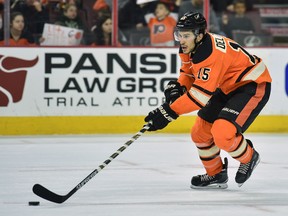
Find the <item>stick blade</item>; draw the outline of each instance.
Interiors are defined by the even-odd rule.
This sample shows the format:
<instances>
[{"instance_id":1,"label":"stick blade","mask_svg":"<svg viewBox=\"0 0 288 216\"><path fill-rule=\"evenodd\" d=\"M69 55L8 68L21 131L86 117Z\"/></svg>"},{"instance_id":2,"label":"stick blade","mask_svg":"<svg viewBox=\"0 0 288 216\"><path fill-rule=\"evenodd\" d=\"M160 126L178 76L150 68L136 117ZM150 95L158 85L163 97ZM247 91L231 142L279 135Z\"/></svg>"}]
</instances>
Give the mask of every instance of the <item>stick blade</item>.
<instances>
[{"instance_id":1,"label":"stick blade","mask_svg":"<svg viewBox=\"0 0 288 216\"><path fill-rule=\"evenodd\" d=\"M53 192L49 190L43 186L39 184L35 184L32 189L34 193L35 194L42 198L52 202L60 204L66 201L67 197L56 194Z\"/></svg>"}]
</instances>

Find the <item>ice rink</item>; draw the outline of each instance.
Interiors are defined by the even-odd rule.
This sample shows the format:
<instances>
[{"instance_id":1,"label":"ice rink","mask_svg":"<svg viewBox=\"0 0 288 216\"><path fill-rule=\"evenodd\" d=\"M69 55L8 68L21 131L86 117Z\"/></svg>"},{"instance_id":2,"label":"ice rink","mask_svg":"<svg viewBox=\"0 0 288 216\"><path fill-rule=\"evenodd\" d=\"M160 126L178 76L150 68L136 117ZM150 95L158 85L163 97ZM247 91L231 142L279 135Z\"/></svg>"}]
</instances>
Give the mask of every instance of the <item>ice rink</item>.
<instances>
[{"instance_id":1,"label":"ice rink","mask_svg":"<svg viewBox=\"0 0 288 216\"><path fill-rule=\"evenodd\" d=\"M225 190L198 190L190 189L190 180L193 175L201 174L205 172L198 157L196 148L190 140L189 134L174 135L164 134L154 134L146 132L106 167L79 190L63 204L56 204L45 200L33 194L32 188L35 183L39 183L58 194L65 195L135 134L113 135L68 136L0 137L0 216L120 216L219 216L242 216L251 215L255 216L278 215L284 216L288 214L288 134L246 134L246 138L251 139L260 154L261 161L249 180L240 188L236 185L234 178L239 164L224 152L221 156L228 156L229 188ZM28 201L40 201L40 206L28 206Z\"/></svg>"}]
</instances>

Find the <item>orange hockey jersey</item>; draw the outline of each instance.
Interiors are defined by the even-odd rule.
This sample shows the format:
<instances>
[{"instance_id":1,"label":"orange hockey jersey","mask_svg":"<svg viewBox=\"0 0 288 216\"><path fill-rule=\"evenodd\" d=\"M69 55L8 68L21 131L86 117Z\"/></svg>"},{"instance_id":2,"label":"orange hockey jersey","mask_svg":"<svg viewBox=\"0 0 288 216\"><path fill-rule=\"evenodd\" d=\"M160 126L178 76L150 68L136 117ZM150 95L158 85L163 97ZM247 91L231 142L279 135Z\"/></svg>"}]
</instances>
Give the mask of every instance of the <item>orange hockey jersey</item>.
<instances>
[{"instance_id":1,"label":"orange hockey jersey","mask_svg":"<svg viewBox=\"0 0 288 216\"><path fill-rule=\"evenodd\" d=\"M206 104L216 89L219 88L226 94L252 81L258 83L272 81L268 70L262 60L256 56L249 53L236 42L223 36L207 33L202 43L197 49L194 55L191 56L188 54L181 53L181 46L180 49L179 54L182 61L182 66L180 70L180 75L178 79L179 83L187 88L187 94L183 95L171 104L171 108L179 115L197 110L198 110Z\"/></svg>"},{"instance_id":2,"label":"orange hockey jersey","mask_svg":"<svg viewBox=\"0 0 288 216\"><path fill-rule=\"evenodd\" d=\"M21 36L20 36L19 40L14 40L14 39L10 33L9 46L36 46L36 44L34 40L34 37L28 32L22 32ZM4 33L2 30L0 33L0 46L4 46Z\"/></svg>"},{"instance_id":3,"label":"orange hockey jersey","mask_svg":"<svg viewBox=\"0 0 288 216\"><path fill-rule=\"evenodd\" d=\"M157 44L164 43L172 41L174 44L174 35L173 37L174 28L176 24L177 21L176 20L173 16L168 16L162 20L158 20L156 17L151 18L148 23L148 27L150 28L150 36L151 44Z\"/></svg>"}]
</instances>

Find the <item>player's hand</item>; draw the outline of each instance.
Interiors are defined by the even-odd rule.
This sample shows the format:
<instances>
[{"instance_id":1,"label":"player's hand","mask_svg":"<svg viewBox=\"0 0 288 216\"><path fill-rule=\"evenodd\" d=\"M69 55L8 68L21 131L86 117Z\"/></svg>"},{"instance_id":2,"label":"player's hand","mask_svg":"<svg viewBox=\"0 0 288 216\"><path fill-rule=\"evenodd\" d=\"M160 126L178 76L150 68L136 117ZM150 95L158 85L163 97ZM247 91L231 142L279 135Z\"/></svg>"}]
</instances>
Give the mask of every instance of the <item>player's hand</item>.
<instances>
[{"instance_id":1,"label":"player's hand","mask_svg":"<svg viewBox=\"0 0 288 216\"><path fill-rule=\"evenodd\" d=\"M170 107L167 103L165 103L161 105L161 106L154 110L150 112L149 113L145 118L145 122L153 121L152 122L152 124L148 131L154 131L165 128L170 122L177 119L178 118L178 114L175 113Z\"/></svg>"},{"instance_id":2,"label":"player's hand","mask_svg":"<svg viewBox=\"0 0 288 216\"><path fill-rule=\"evenodd\" d=\"M170 81L167 85L164 90L165 100L166 103L170 104L172 103L186 92L186 90L185 86L181 86L179 82L175 81Z\"/></svg>"}]
</instances>

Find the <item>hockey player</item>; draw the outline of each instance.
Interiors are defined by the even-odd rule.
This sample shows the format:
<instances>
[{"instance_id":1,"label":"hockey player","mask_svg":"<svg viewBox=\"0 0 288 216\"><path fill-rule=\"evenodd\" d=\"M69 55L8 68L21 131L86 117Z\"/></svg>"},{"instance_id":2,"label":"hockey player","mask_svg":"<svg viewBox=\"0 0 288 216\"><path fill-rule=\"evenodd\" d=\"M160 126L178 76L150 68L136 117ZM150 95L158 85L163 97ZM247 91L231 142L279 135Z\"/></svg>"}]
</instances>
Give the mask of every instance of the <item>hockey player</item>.
<instances>
[{"instance_id":1,"label":"hockey player","mask_svg":"<svg viewBox=\"0 0 288 216\"><path fill-rule=\"evenodd\" d=\"M269 99L271 88L271 79L268 69L260 58L249 53L236 42L228 38L207 32L207 26L206 21L202 14L197 12L188 12L178 21L174 35L176 40L180 43L179 53L182 63L178 80L169 82L164 91L166 102L156 109L150 112L145 118L145 122L152 121L152 125L149 130L154 131L162 129L183 114L198 110L196 121L191 131L191 138L197 147L200 158L207 173L202 175L193 176L191 182L191 188L227 188L228 177L227 172L227 158L224 159L224 165L220 156L220 150L224 150L241 163L234 179L240 187L250 176L260 160L259 154L253 146L251 141L245 138L243 134L256 118Z\"/></svg>"}]
</instances>

